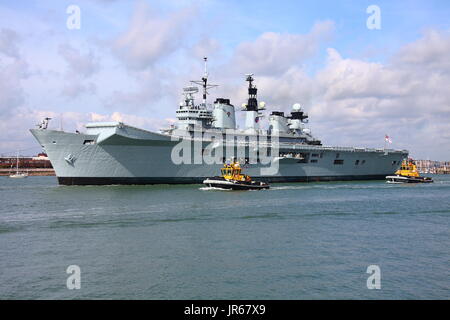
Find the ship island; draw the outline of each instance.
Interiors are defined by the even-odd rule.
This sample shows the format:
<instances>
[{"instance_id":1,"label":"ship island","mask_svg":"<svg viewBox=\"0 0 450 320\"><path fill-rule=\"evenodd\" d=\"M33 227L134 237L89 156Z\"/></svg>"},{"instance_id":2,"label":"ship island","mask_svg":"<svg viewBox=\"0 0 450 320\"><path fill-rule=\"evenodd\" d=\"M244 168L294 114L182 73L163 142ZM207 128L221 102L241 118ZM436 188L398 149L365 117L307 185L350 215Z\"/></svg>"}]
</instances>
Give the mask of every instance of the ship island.
<instances>
[{"instance_id":1,"label":"ship island","mask_svg":"<svg viewBox=\"0 0 450 320\"><path fill-rule=\"evenodd\" d=\"M324 145L321 140L314 137L307 125L309 116L299 103L294 103L290 112L272 111L268 117L269 128L261 128L260 123L266 109L265 102L258 102L258 91L253 73L244 75L248 88L248 99L238 111L229 98L217 97L212 104L207 101L208 90L215 86L208 83L207 58L204 58L204 73L200 81L193 81L183 89L184 99L176 111L176 123L158 131L151 131L121 122L97 122L85 124L85 132L70 132L48 129L49 118L45 118L36 128L30 130L50 160L60 185L158 184L197 184L214 175L230 160L241 162L248 174L257 181L278 182L297 182L363 180L384 180L386 176L394 173L408 156L408 151L382 148L337 147ZM179 145L180 141L201 147L192 148L190 156L200 158L212 150L221 159L210 164L204 161L178 162L173 160L174 149ZM245 127L239 129L236 122L236 111L245 112ZM268 174L263 170L275 162L277 170ZM271 164L262 161L262 154L271 156ZM203 95L201 102L195 101L200 89Z\"/></svg>"}]
</instances>

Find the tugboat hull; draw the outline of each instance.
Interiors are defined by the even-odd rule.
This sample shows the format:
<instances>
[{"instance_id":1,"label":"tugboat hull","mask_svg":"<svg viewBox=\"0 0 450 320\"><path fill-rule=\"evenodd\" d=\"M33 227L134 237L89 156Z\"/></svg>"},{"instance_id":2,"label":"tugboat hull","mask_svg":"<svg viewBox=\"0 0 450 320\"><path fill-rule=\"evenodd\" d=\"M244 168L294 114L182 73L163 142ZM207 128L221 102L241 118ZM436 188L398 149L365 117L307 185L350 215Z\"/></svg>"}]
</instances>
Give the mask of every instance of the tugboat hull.
<instances>
[{"instance_id":1,"label":"tugboat hull","mask_svg":"<svg viewBox=\"0 0 450 320\"><path fill-rule=\"evenodd\" d=\"M432 183L433 181L433 179L428 177L412 177L406 176L397 175L393 176L388 176L386 177L387 183Z\"/></svg>"},{"instance_id":2,"label":"tugboat hull","mask_svg":"<svg viewBox=\"0 0 450 320\"><path fill-rule=\"evenodd\" d=\"M209 178L203 181L204 184L209 187L232 190L257 190L268 189L270 188L269 184L263 182L259 182L255 181L248 182L230 181L219 177L217 178Z\"/></svg>"}]
</instances>

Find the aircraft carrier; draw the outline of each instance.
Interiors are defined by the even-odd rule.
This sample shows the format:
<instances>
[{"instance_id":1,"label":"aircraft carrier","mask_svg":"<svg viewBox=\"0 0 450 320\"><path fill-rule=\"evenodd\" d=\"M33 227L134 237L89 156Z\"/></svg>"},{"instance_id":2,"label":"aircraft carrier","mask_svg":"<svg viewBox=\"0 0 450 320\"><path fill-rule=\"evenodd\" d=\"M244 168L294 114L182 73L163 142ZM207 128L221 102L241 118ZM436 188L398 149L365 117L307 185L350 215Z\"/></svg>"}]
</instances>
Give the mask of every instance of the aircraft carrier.
<instances>
[{"instance_id":1,"label":"aircraft carrier","mask_svg":"<svg viewBox=\"0 0 450 320\"><path fill-rule=\"evenodd\" d=\"M306 125L309 117L299 104L294 104L289 114L281 111L273 111L268 117L268 129L260 128L260 121L264 116L265 104L258 101L253 74L248 74L245 79L248 83L248 100L239 110L245 113L245 127L240 129L236 124L235 107L228 98L217 98L211 105L207 101L208 90L215 86L208 83L208 75L205 58L205 71L201 81L192 81L191 85L183 89L184 99L176 112L176 123L165 129L155 132L131 126L121 122L99 122L85 124L86 132L69 132L48 129L49 118L44 119L32 133L47 154L55 171L59 184L64 185L152 184L176 184L201 183L205 178L217 175L224 164L232 159L238 160L253 179L271 182L295 182L384 179L395 172L408 155L408 150L403 150L324 146L321 141L313 137ZM202 88L203 98L200 103L196 103L195 96Z\"/></svg>"}]
</instances>

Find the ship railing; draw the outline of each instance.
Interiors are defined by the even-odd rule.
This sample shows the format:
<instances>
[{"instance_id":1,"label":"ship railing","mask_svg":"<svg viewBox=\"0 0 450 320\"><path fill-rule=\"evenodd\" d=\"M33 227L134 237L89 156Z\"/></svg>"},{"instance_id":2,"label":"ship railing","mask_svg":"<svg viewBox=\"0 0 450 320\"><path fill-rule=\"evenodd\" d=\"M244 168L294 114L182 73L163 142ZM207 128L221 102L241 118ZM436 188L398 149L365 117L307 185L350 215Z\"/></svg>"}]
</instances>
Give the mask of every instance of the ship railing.
<instances>
[{"instance_id":1,"label":"ship railing","mask_svg":"<svg viewBox=\"0 0 450 320\"><path fill-rule=\"evenodd\" d=\"M393 153L393 152L398 153L407 153L407 150L384 149L376 148L367 148L349 147L327 146L318 146L302 144L297 143L293 142L278 142L278 148L281 149L286 148L298 150L315 150L322 151L326 150L333 151L359 152L371 152L384 153L388 152ZM224 140L222 144L225 146L238 146L261 147L273 147L273 143L269 142L264 142L233 140ZM191 140L196 141L204 142L204 139L198 138L191 138Z\"/></svg>"}]
</instances>

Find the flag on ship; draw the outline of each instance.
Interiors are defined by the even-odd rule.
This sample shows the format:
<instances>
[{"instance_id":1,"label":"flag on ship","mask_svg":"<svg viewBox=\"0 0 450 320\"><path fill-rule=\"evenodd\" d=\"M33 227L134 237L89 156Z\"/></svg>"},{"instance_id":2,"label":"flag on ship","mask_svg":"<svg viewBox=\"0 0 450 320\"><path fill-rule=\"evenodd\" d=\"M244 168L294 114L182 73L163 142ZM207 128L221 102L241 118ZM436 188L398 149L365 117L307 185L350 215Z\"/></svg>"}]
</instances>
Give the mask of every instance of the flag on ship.
<instances>
[{"instance_id":1,"label":"flag on ship","mask_svg":"<svg viewBox=\"0 0 450 320\"><path fill-rule=\"evenodd\" d=\"M385 141L389 143L393 143L392 142L391 138L387 135L385 135Z\"/></svg>"}]
</instances>

